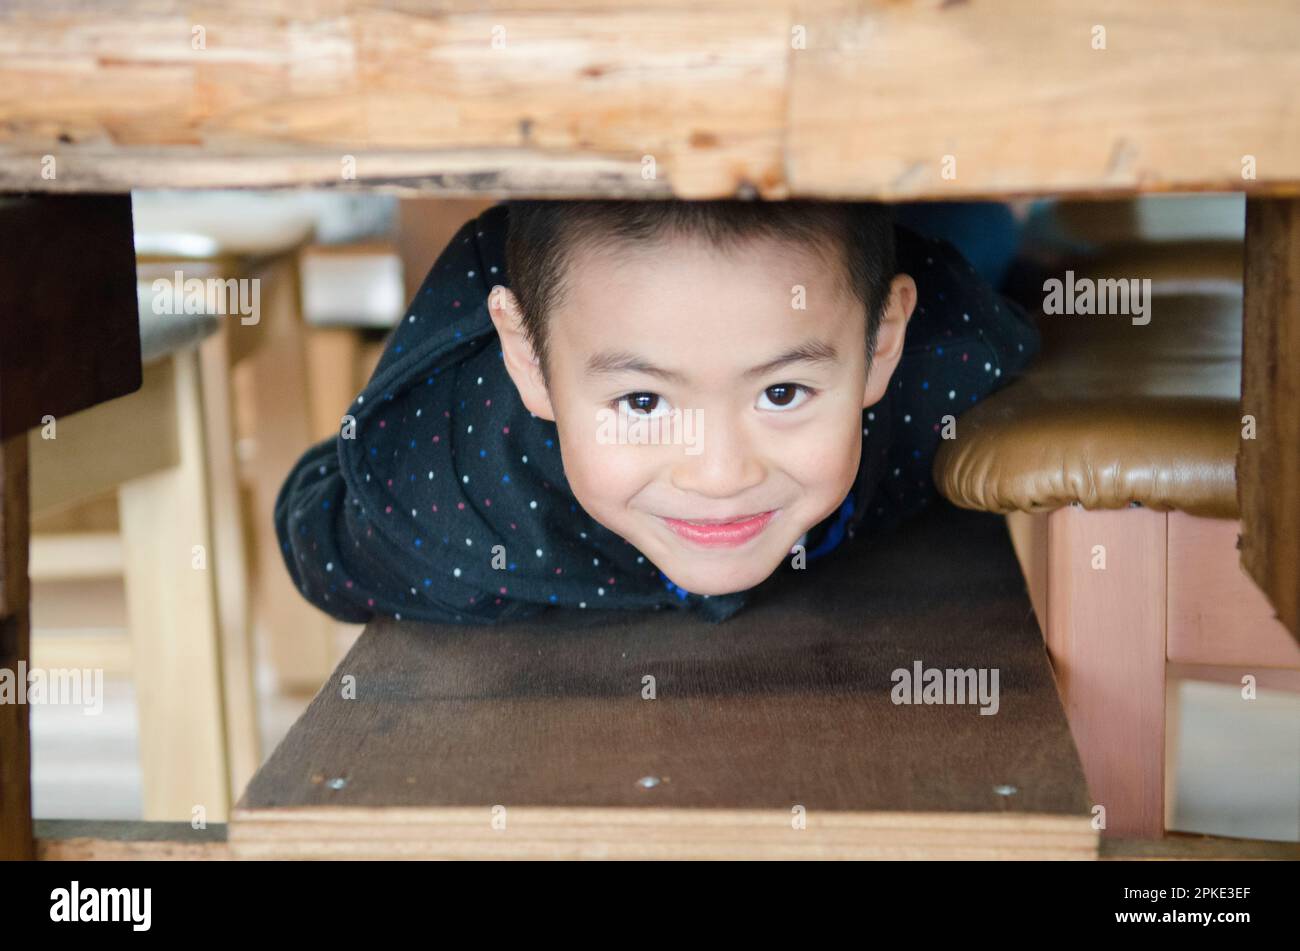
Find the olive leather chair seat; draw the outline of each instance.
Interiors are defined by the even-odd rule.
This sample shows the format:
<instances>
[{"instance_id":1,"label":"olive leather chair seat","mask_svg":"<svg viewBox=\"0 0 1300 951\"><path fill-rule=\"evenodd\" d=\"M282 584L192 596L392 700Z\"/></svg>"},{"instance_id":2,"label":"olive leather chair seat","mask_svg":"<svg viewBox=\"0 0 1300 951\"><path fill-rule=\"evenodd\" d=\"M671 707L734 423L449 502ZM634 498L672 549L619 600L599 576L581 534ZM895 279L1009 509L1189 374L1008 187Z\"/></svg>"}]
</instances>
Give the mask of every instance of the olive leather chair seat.
<instances>
[{"instance_id":1,"label":"olive leather chair seat","mask_svg":"<svg viewBox=\"0 0 1300 951\"><path fill-rule=\"evenodd\" d=\"M1194 282L1153 282L1148 324L1135 324L1129 315L1039 315L1043 350L1024 376L965 413L957 422L955 439L943 443L933 470L940 493L961 507L1004 513L1049 511L1078 502L1088 509L1115 509L1137 504L1161 511L1179 510L1204 517L1237 518L1235 461L1243 424L1240 404L1241 296L1217 283L1200 292Z\"/></svg>"}]
</instances>

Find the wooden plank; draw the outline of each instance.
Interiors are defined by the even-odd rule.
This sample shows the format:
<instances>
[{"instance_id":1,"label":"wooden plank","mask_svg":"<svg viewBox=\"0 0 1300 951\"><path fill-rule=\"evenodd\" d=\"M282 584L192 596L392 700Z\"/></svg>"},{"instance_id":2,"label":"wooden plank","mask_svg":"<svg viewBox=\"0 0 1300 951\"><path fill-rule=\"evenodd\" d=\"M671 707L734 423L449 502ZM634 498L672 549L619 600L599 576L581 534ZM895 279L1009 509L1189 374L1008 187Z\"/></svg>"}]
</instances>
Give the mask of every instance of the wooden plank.
<instances>
[{"instance_id":1,"label":"wooden plank","mask_svg":"<svg viewBox=\"0 0 1300 951\"><path fill-rule=\"evenodd\" d=\"M42 425L45 417L63 417L100 402L132 392L142 383L130 196L45 196L0 199L0 234L5 238L0 258L0 406L0 440Z\"/></svg>"},{"instance_id":2,"label":"wooden plank","mask_svg":"<svg viewBox=\"0 0 1300 951\"><path fill-rule=\"evenodd\" d=\"M126 0L107 12L15 0L5 7L0 45L0 188L40 190L345 184L344 155L355 156L357 182L465 196L478 193L722 197L738 194L904 198L1211 188L1295 193L1300 185L1300 131L1293 120L1291 92L1300 86L1300 18L1288 0L1244 0L1229 7L1205 1L1181 5L1175 20L1165 7L1114 0L1014 0L1001 4L835 0L648 0L631 7L605 0L508 0L487 11L469 0L452 0L423 11L405 0L280 0L192 11L182 0ZM944 155L958 159L955 178L941 175ZM1243 157L1254 156L1256 179L1243 179ZM58 175L42 177L43 157L54 157ZM1097 26L1106 29L1106 49L1093 48ZM654 157L656 175L644 177L643 156Z\"/></svg>"},{"instance_id":3,"label":"wooden plank","mask_svg":"<svg viewBox=\"0 0 1300 951\"><path fill-rule=\"evenodd\" d=\"M887 199L968 197L1036 192L1121 192L1199 188L1242 190L1269 178L1293 193L1300 170L1300 127L1290 115L1294 90L1300 87L1300 17L1290 0L1263 0L1229 7L1208 2L1181 4L1174 22L1167 6L1111 0L1008 0L995 4L938 2L922 4L805 1L795 4L795 20L808 25L809 50L792 52L787 170L792 193L834 197L869 193ZM1243 181L1244 157L1254 156L1257 181ZM1241 85L1242 74L1270 77L1260 84ZM1093 48L1097 28L1104 30L1105 49Z\"/></svg>"},{"instance_id":4,"label":"wooden plank","mask_svg":"<svg viewBox=\"0 0 1300 951\"><path fill-rule=\"evenodd\" d=\"M188 824L98 820L36 820L37 856L38 860L227 860L232 857L225 838L226 828L223 824L210 825L207 830L192 830ZM1225 861L1258 860L1300 861L1300 844L1172 832L1160 840L1109 838L1101 840L1099 859L1113 861L1221 860Z\"/></svg>"},{"instance_id":5,"label":"wooden plank","mask_svg":"<svg viewBox=\"0 0 1300 951\"><path fill-rule=\"evenodd\" d=\"M281 691L313 693L329 675L337 659L335 644L336 622L304 599L287 572L274 528L274 507L278 491L305 447L313 443L311 408L319 402L311 394L306 331L299 308L300 292L295 252L269 262L251 277L262 281L261 300L264 344L240 366L251 378L256 420L250 469L255 521L255 571L254 614L265 626L265 645ZM346 405L335 407L340 420Z\"/></svg>"},{"instance_id":6,"label":"wooden plank","mask_svg":"<svg viewBox=\"0 0 1300 951\"><path fill-rule=\"evenodd\" d=\"M16 678L19 664L30 663L30 594L27 567L29 524L27 450L26 435L21 433L11 438L0 440L0 668ZM0 860L20 860L33 858L29 706L24 703L0 703Z\"/></svg>"},{"instance_id":7,"label":"wooden plank","mask_svg":"<svg viewBox=\"0 0 1300 951\"><path fill-rule=\"evenodd\" d=\"M107 533L116 535L120 528L118 519L116 493L115 489L88 500L42 514L32 514L31 529L33 535L67 533Z\"/></svg>"},{"instance_id":8,"label":"wooden plank","mask_svg":"<svg viewBox=\"0 0 1300 951\"><path fill-rule=\"evenodd\" d=\"M29 576L33 582L64 580L120 577L123 569L123 558L119 532L66 532L33 536L30 543Z\"/></svg>"},{"instance_id":9,"label":"wooden plank","mask_svg":"<svg viewBox=\"0 0 1300 951\"><path fill-rule=\"evenodd\" d=\"M221 704L228 771L229 803L237 799L262 760L255 685L256 660L252 632L250 583L252 579L241 506L238 464L235 457L234 405L231 384L232 355L230 344L242 335L233 331L237 325L227 324L199 345L197 354L202 412L203 454L210 511L210 536L212 547L207 564L213 575L222 698Z\"/></svg>"},{"instance_id":10,"label":"wooden plank","mask_svg":"<svg viewBox=\"0 0 1300 951\"><path fill-rule=\"evenodd\" d=\"M177 437L180 453L178 465L134 479L119 488L129 631L132 639L133 675L140 725L140 751L144 797L143 814L147 820L189 820L197 806L211 822L226 820L230 803L215 566L208 493L202 403L197 348L190 347L173 355Z\"/></svg>"},{"instance_id":11,"label":"wooden plank","mask_svg":"<svg viewBox=\"0 0 1300 951\"><path fill-rule=\"evenodd\" d=\"M785 2L731 0L689 5L658 0L634 10L610 2L524 3L488 11L460 1L429 12L403 2L277 2L203 11L206 50L192 49L191 10L178 0L130 5L108 14L74 17L22 0L6 17L8 53L0 67L0 117L9 124L0 187L121 189L127 187L291 184L344 184L343 155L353 155L358 181L402 180L453 193L514 189L555 192L596 189L645 195L732 193L741 181L779 184L790 25ZM56 179L40 178L41 155L55 154L61 169ZM642 177L645 155L654 156L656 175Z\"/></svg>"},{"instance_id":12,"label":"wooden plank","mask_svg":"<svg viewBox=\"0 0 1300 951\"><path fill-rule=\"evenodd\" d=\"M140 385L134 392L56 420L52 438L46 438L43 426L28 433L32 476L32 511L42 514L93 498L136 477L176 465L179 458L177 442L174 367L171 360L163 359L142 368Z\"/></svg>"},{"instance_id":13,"label":"wooden plank","mask_svg":"<svg viewBox=\"0 0 1300 951\"><path fill-rule=\"evenodd\" d=\"M226 825L219 823L209 824L205 829L193 829L189 823L109 820L36 820L36 859L46 861L222 860L230 858L226 840Z\"/></svg>"},{"instance_id":14,"label":"wooden plank","mask_svg":"<svg viewBox=\"0 0 1300 951\"><path fill-rule=\"evenodd\" d=\"M1279 620L1300 640L1300 199L1280 200L1249 199L1247 203L1242 395L1242 412L1256 420L1255 439L1242 438L1238 458L1238 495L1242 515L1241 564L1270 600Z\"/></svg>"},{"instance_id":15,"label":"wooden plank","mask_svg":"<svg viewBox=\"0 0 1300 951\"><path fill-rule=\"evenodd\" d=\"M31 667L48 669L88 668L102 670L105 676L121 676L129 678L133 671L131 641L127 630L103 630L59 632L40 629L31 642Z\"/></svg>"},{"instance_id":16,"label":"wooden plank","mask_svg":"<svg viewBox=\"0 0 1300 951\"><path fill-rule=\"evenodd\" d=\"M1178 680L1189 680L1233 685L1239 688L1243 687L1243 678L1248 675L1254 678L1255 686L1260 689L1300 693L1300 670L1285 668L1264 667L1256 665L1233 666L1171 663L1166 668L1168 681L1171 685Z\"/></svg>"},{"instance_id":17,"label":"wooden plank","mask_svg":"<svg viewBox=\"0 0 1300 951\"><path fill-rule=\"evenodd\" d=\"M236 856L823 857L1095 857L1096 843L1084 781L1001 518L943 506L875 550L861 546L806 572L783 571L759 600L721 626L669 613L558 611L535 621L491 627L434 627L387 620L373 621L248 788L232 816L230 840ZM922 668L997 668L1000 710L983 716L975 705L893 703L894 673ZM491 827L496 806L506 808L507 830ZM806 809L807 829L791 827L796 807ZM344 676L355 677L355 700L343 697ZM646 676L654 678L655 699L642 699Z\"/></svg>"},{"instance_id":18,"label":"wooden plank","mask_svg":"<svg viewBox=\"0 0 1300 951\"><path fill-rule=\"evenodd\" d=\"M1166 591L1165 587L1166 515L1145 509L1085 511L1081 506L1071 506L1051 512L1049 525L1048 644L1061 696L1095 802L1107 809L1106 835L1159 837L1164 831L1164 760Z\"/></svg>"},{"instance_id":19,"label":"wooden plank","mask_svg":"<svg viewBox=\"0 0 1300 951\"><path fill-rule=\"evenodd\" d=\"M1300 645L1276 618L1272 607L1241 566L1236 544L1242 524L1237 520L1200 518L1180 512L1168 513L1168 615L1167 648L1169 661L1188 664L1300 668Z\"/></svg>"},{"instance_id":20,"label":"wooden plank","mask_svg":"<svg viewBox=\"0 0 1300 951\"><path fill-rule=\"evenodd\" d=\"M1221 860L1225 861L1258 860L1300 861L1300 843L1230 838L1190 833L1172 832L1160 840L1111 838L1103 839L1100 858L1104 860L1155 860L1159 861L1180 860Z\"/></svg>"}]
</instances>

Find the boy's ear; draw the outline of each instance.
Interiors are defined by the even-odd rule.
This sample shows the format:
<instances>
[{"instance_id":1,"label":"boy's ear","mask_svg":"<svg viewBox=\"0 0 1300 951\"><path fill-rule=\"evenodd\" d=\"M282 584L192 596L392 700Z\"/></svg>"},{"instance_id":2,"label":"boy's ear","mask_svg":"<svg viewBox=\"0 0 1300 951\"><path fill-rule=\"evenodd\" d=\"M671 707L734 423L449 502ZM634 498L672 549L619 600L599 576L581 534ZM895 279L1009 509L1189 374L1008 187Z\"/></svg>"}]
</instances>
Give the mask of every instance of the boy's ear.
<instances>
[{"instance_id":1,"label":"boy's ear","mask_svg":"<svg viewBox=\"0 0 1300 951\"><path fill-rule=\"evenodd\" d=\"M499 335L506 369L515 385L526 408L537 416L554 422L555 417L545 380L536 356L523 329L521 308L512 292L502 285L495 285L489 293L488 302L489 313Z\"/></svg>"},{"instance_id":2,"label":"boy's ear","mask_svg":"<svg viewBox=\"0 0 1300 951\"><path fill-rule=\"evenodd\" d=\"M875 353L868 374L864 390L863 409L872 406L881 400L901 358L907 325L916 305L917 293L915 282L909 275L900 273L892 279L876 341Z\"/></svg>"}]
</instances>

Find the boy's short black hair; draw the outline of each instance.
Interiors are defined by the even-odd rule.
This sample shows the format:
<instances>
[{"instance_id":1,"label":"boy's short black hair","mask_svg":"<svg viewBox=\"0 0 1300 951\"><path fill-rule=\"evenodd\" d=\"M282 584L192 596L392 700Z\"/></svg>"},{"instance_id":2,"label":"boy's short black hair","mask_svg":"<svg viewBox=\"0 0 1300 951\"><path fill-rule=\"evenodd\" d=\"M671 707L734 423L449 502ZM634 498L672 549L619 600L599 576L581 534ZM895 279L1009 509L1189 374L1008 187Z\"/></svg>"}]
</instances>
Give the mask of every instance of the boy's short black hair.
<instances>
[{"instance_id":1,"label":"boy's short black hair","mask_svg":"<svg viewBox=\"0 0 1300 951\"><path fill-rule=\"evenodd\" d=\"M585 245L648 241L671 235L699 236L719 246L734 247L752 237L773 237L841 255L843 288L862 303L865 312L867 361L870 367L889 286L895 272L895 245L892 216L888 206L876 203L809 200L771 201L709 200L509 200L506 263L509 285L522 310L524 330L544 373L548 370L546 319L564 297L572 251Z\"/></svg>"}]
</instances>

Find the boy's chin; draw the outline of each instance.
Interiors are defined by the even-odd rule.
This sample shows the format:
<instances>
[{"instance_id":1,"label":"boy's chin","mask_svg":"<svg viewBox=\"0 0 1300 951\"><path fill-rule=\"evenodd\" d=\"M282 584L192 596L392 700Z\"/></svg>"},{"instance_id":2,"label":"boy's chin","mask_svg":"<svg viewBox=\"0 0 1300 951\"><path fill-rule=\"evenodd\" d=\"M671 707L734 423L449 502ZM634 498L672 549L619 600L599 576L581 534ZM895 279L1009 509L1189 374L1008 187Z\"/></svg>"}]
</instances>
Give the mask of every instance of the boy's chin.
<instances>
[{"instance_id":1,"label":"boy's chin","mask_svg":"<svg viewBox=\"0 0 1300 951\"><path fill-rule=\"evenodd\" d=\"M722 572L683 570L680 578L668 570L664 571L677 585L694 594L714 596L726 595L749 590L765 580L775 569L774 565L771 571Z\"/></svg>"}]
</instances>

